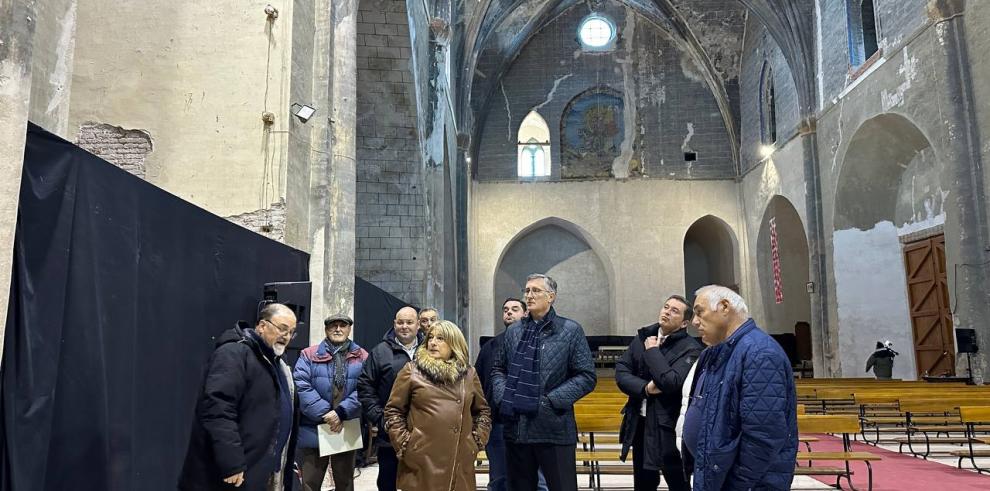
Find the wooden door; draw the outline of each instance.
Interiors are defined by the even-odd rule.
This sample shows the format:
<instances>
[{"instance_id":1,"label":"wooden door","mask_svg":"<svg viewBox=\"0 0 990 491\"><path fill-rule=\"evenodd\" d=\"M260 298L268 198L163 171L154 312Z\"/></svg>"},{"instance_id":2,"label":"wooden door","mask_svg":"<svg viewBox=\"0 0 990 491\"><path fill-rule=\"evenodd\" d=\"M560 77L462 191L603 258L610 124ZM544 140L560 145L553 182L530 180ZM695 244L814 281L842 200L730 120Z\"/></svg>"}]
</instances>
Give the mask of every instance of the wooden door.
<instances>
[{"instance_id":1,"label":"wooden door","mask_svg":"<svg viewBox=\"0 0 990 491\"><path fill-rule=\"evenodd\" d=\"M904 248L904 253L910 314L918 376L930 375L932 376L955 375L955 353L952 322L948 297L944 239L944 234L933 237L906 244Z\"/></svg>"}]
</instances>

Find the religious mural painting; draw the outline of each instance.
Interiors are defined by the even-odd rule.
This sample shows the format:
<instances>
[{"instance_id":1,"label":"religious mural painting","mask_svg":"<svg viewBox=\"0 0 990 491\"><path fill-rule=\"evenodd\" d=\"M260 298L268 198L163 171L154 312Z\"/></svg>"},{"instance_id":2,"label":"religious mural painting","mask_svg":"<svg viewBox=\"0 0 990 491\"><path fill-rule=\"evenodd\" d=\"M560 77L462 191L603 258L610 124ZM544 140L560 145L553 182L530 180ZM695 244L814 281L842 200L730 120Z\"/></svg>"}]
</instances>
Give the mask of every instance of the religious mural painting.
<instances>
[{"instance_id":1,"label":"religious mural painting","mask_svg":"<svg viewBox=\"0 0 990 491\"><path fill-rule=\"evenodd\" d=\"M561 121L561 177L565 179L584 178L605 178L612 177L612 163L620 154L624 135L623 100L620 94L613 90L605 87L598 87L580 94L571 101L565 109Z\"/></svg>"}]
</instances>

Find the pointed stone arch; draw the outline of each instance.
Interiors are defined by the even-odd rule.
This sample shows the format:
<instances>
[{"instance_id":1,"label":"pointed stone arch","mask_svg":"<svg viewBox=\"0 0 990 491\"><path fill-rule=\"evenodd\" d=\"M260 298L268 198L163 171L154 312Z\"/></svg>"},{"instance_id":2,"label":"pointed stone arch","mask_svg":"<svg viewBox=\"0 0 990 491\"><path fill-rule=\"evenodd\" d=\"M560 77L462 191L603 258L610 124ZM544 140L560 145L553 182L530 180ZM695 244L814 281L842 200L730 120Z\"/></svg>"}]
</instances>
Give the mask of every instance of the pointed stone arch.
<instances>
[{"instance_id":1,"label":"pointed stone arch","mask_svg":"<svg viewBox=\"0 0 990 491\"><path fill-rule=\"evenodd\" d=\"M496 333L501 332L501 305L506 297L520 297L527 275L533 273L546 273L558 282L558 298L555 305L560 307L561 314L582 324L587 335L608 335L615 329L614 272L611 262L599 241L581 227L567 220L556 217L548 217L528 225L515 234L502 251L497 262L492 282Z\"/></svg>"}]
</instances>

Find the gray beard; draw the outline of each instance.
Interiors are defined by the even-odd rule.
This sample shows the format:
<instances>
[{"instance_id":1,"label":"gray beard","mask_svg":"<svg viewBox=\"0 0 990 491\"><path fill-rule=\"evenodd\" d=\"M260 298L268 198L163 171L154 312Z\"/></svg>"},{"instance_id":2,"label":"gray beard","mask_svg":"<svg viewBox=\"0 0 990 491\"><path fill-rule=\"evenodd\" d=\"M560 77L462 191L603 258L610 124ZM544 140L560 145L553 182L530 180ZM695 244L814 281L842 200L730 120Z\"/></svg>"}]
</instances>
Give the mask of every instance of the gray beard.
<instances>
[{"instance_id":1,"label":"gray beard","mask_svg":"<svg viewBox=\"0 0 990 491\"><path fill-rule=\"evenodd\" d=\"M286 345L277 344L273 346L273 350L275 354L279 357L283 355L286 349Z\"/></svg>"}]
</instances>

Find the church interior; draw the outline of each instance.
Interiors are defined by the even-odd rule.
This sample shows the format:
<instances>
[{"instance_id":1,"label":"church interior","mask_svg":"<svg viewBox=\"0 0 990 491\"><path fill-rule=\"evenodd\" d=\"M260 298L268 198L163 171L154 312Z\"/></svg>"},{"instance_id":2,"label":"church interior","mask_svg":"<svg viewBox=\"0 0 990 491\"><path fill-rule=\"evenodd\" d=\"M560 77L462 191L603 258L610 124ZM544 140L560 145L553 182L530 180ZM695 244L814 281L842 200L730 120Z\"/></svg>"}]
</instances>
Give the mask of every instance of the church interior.
<instances>
[{"instance_id":1,"label":"church interior","mask_svg":"<svg viewBox=\"0 0 990 491\"><path fill-rule=\"evenodd\" d=\"M0 316L7 320L30 293L14 244L28 181L29 123L158 189L256 236L305 258L297 279L311 282L307 317L314 323L336 312L355 312L356 280L400 304L433 308L462 329L473 355L484 341L503 331L502 301L521 294L531 273L546 273L558 282L555 311L581 324L600 360L599 387L610 374L610 349L623 349L637 329L655 322L663 300L713 283L729 287L746 299L752 319L785 348L798 378L799 413L858 414L856 451L885 451L882 461L856 460L847 484L891 489L966 489L986 489L990 479L971 469L990 466L990 420L967 420L957 407L923 411L956 418L919 450L916 433L879 417L902 417L883 396L872 427L855 409L867 390L863 368L878 342L889 342L898 353L892 376L929 399L990 401L990 254L990 1L962 0L241 0L142 2L130 0L12 0L0 4L0 168L0 287L16 293L0 298ZM578 477L582 488L630 489L632 479L605 459ZM6 368L25 341L6 322L2 357ZM795 479L795 489L827 489L837 478L810 474ZM364 325L356 314L355 333L376 340L390 327L391 310L382 325ZM323 331L312 328L303 345L320 343ZM840 452L842 444L822 438L821 448ZM374 489L374 478L364 477L357 489ZM845 433L824 426L808 433Z\"/></svg>"}]
</instances>

